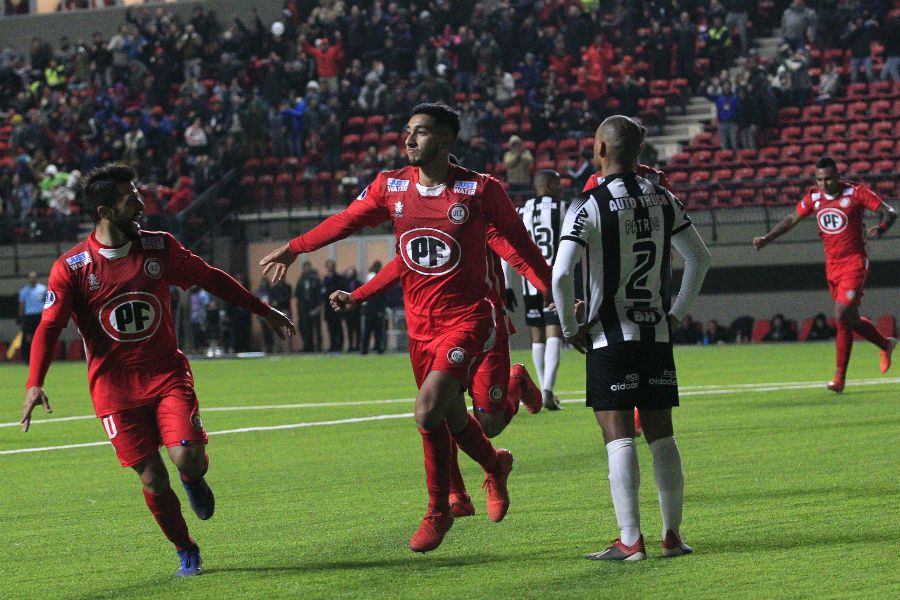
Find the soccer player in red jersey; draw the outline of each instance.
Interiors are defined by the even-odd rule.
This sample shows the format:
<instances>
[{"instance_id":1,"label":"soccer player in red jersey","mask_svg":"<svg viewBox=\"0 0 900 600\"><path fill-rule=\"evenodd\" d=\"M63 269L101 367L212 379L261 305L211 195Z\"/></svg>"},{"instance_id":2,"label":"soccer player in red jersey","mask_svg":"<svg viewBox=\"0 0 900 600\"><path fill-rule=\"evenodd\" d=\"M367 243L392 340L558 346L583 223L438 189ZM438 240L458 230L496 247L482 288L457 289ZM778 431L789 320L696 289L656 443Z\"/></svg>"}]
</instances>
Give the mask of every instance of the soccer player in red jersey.
<instances>
[{"instance_id":1,"label":"soccer player in red jersey","mask_svg":"<svg viewBox=\"0 0 900 600\"><path fill-rule=\"evenodd\" d=\"M61 332L72 317L84 341L87 354L90 393L96 414L101 421L123 467L132 467L140 477L146 503L166 537L176 546L181 564L178 576L200 575L202 566L199 548L190 535L158 448L163 443L178 470L193 511L204 521L214 514L214 495L203 477L208 469L207 436L201 420L190 367L184 354L178 349L170 307L170 283L184 288L199 285L221 298L264 317L269 326L281 336L294 334L293 323L283 314L259 300L228 275L190 252L168 233L141 231L140 225L144 204L134 182L137 173L125 164L108 164L90 172L84 185L85 210L94 218L95 228L89 238L62 255L52 266L42 320L35 335L21 423L27 433L33 409L40 404L48 412L52 411L43 386Z\"/></svg>"},{"instance_id":2,"label":"soccer player in red jersey","mask_svg":"<svg viewBox=\"0 0 900 600\"><path fill-rule=\"evenodd\" d=\"M896 211L884 202L868 186L841 180L836 162L830 156L819 159L815 168L816 186L809 189L797 206L797 210L777 224L767 234L753 239L753 244L758 251L790 230L805 217L815 214L826 257L826 272L829 290L835 302L834 313L837 324L836 349L836 373L833 380L826 385L828 389L838 393L843 391L855 331L881 349L881 373L885 372L890 368L892 351L896 344L896 339L883 337L870 320L859 315L859 307L868 270L868 263L865 238L878 239L892 226L897 217ZM864 231L863 214L865 210L876 212L880 218L879 224Z\"/></svg>"},{"instance_id":3,"label":"soccer player in red jersey","mask_svg":"<svg viewBox=\"0 0 900 600\"><path fill-rule=\"evenodd\" d=\"M496 309L499 317L496 322L496 341L478 366L468 392L473 401L473 411L488 438L496 437L504 430L518 411L520 400L533 415L542 409L542 395L521 362L510 366L509 338L516 330L505 309L505 279L498 254L511 259L524 277L534 280L535 288L542 289L543 283L515 253L511 246L491 228L488 229L488 245L493 250L487 253L492 282L489 299ZM399 257L395 257L372 279L350 293L340 290L331 294L329 300L336 311L349 311L384 291L399 281L402 268ZM454 518L475 515L475 509L467 492L458 464L456 444L451 443L450 505Z\"/></svg>"},{"instance_id":4,"label":"soccer player in red jersey","mask_svg":"<svg viewBox=\"0 0 900 600\"><path fill-rule=\"evenodd\" d=\"M448 156L459 130L459 114L443 104L423 103L414 108L407 126L406 149L411 166L382 173L347 208L259 261L277 283L300 253L309 252L343 238L365 226L373 226L388 220L393 221L397 253L402 259L401 272L412 363L418 389L414 413L423 439L429 507L421 526L410 541L410 549L422 552L436 549L453 523L449 502L451 439L485 469L489 519L500 521L510 505L506 484L513 458L507 450L495 450L485 435L478 419L468 413L461 393L470 387L478 363L495 342L496 307L488 300L490 280L486 255L488 225L493 225L544 283L545 290L550 284L548 265L528 235L504 189L495 178L450 164Z\"/></svg>"}]
</instances>

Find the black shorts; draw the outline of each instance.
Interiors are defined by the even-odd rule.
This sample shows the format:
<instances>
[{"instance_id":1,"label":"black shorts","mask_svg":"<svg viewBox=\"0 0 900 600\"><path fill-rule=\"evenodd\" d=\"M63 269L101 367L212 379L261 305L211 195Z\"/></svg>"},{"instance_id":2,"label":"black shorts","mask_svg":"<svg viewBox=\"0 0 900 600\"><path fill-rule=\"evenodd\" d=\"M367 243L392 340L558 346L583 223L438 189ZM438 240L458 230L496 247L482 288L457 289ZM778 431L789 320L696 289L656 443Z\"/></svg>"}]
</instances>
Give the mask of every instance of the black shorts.
<instances>
[{"instance_id":1,"label":"black shorts","mask_svg":"<svg viewBox=\"0 0 900 600\"><path fill-rule=\"evenodd\" d=\"M644 343L637 341L627 341L602 348L590 350L586 358L586 405L597 411L606 410L628 410L635 407L645 410L660 410L679 406L677 378L672 345L667 343Z\"/></svg>"},{"instance_id":2,"label":"black shorts","mask_svg":"<svg viewBox=\"0 0 900 600\"><path fill-rule=\"evenodd\" d=\"M523 296L523 301L525 312L525 320L527 325L534 327L543 327L551 325L559 326L560 322L556 313L545 309L544 306L544 296L539 293L535 295L527 295Z\"/></svg>"}]
</instances>

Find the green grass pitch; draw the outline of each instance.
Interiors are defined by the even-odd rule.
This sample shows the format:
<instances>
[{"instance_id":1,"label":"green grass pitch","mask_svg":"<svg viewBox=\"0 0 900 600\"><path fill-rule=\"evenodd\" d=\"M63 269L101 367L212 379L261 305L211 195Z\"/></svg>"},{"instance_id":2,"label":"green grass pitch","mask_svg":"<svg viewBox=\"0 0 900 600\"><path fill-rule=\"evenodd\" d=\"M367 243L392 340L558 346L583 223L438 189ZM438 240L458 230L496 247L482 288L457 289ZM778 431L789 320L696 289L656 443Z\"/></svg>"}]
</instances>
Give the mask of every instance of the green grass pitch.
<instances>
[{"instance_id":1,"label":"green grass pitch","mask_svg":"<svg viewBox=\"0 0 900 600\"><path fill-rule=\"evenodd\" d=\"M190 528L203 550L205 575L185 581L174 578L178 558L146 510L134 472L120 468L110 445L25 453L9 451L104 441L103 427L91 418L34 424L27 435L11 424L19 420L25 374L21 365L0 366L0 391L4 399L0 430L0 489L0 598L599 598L900 598L900 377L879 374L877 349L861 342L855 346L846 393L837 396L823 389L834 368L832 344L766 345L676 349L683 405L675 411L676 434L684 462L686 486L684 533L694 555L662 560L659 544L660 519L648 449L640 441L642 522L650 559L636 564L597 564L582 557L606 546L617 533L606 476L606 456L598 427L583 403L583 359L574 351L565 351L557 389L566 410L529 416L523 409L496 443L513 451L516 462L510 479L511 507L506 520L496 525L486 519L479 468L463 456L460 461L479 514L457 521L440 548L423 556L406 549L426 505L421 443L411 416L414 387L406 356L291 357L280 359L195 361L194 368L204 421L210 432L211 484L217 495L217 513L208 523L196 520L176 483ZM84 364L53 365L46 385L55 411L37 420L91 415ZM529 354L514 355L531 368Z\"/></svg>"}]
</instances>

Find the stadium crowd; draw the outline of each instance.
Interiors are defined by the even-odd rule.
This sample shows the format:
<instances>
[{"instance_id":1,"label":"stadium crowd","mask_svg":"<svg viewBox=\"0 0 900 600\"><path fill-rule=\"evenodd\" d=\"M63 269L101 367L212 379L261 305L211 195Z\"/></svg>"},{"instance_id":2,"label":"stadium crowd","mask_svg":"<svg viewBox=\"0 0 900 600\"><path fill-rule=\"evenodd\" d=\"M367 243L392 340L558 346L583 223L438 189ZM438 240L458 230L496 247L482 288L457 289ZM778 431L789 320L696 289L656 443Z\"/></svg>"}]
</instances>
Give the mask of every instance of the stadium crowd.
<instances>
[{"instance_id":1,"label":"stadium crowd","mask_svg":"<svg viewBox=\"0 0 900 600\"><path fill-rule=\"evenodd\" d=\"M39 216L53 216L59 232L72 233L60 224L78 211L68 174L86 171L106 160L123 160L138 168L152 225L170 229L173 219L213 180L252 157L296 156L298 169L311 179L321 172L334 172L344 195L362 186L378 171L404 162L395 144L365 143L357 161L342 155L342 143L351 117L384 116L382 132L401 132L409 107L424 99L454 102L464 114L459 147L465 164L479 171L499 164L514 185L524 185L529 160L503 153L506 145L516 137L530 141L587 135L612 111L636 114L652 78L684 77L694 86L731 59L718 45L713 24L726 19L744 49L748 44L747 13L717 2L680 3L675 1L616 2L600 6L570 1L483 4L434 0L427 2L286 2L282 20L268 25L260 19L224 19L198 6L187 21L161 7L132 10L117 34L107 39L96 33L89 39L62 38L57 46L34 36L28 54L7 47L0 55L0 98L7 134L0 149L0 193L4 215L20 226L20 237L41 237L27 228ZM765 4L750 15L756 25L774 19L771 7ZM523 117L512 123L504 109L521 105Z\"/></svg>"}]
</instances>

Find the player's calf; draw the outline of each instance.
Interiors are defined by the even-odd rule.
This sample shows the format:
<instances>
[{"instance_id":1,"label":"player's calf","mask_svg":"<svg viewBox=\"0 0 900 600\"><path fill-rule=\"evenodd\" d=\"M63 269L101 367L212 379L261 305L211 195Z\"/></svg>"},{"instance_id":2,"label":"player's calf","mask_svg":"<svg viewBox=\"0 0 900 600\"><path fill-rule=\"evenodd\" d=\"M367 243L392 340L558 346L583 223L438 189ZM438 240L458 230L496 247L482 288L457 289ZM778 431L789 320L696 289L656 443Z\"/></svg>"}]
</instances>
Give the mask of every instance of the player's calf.
<instances>
[{"instance_id":1,"label":"player's calf","mask_svg":"<svg viewBox=\"0 0 900 600\"><path fill-rule=\"evenodd\" d=\"M509 422L509 420L504 412L495 412L489 413L476 410L474 413L484 432L486 438L493 438L500 434L505 428Z\"/></svg>"}]
</instances>

